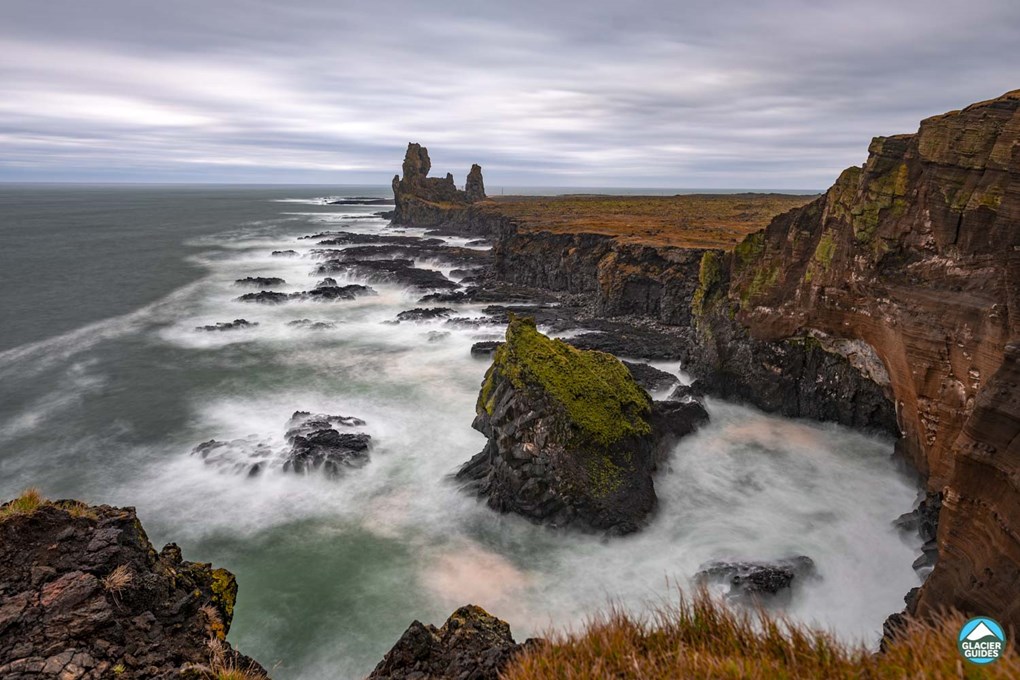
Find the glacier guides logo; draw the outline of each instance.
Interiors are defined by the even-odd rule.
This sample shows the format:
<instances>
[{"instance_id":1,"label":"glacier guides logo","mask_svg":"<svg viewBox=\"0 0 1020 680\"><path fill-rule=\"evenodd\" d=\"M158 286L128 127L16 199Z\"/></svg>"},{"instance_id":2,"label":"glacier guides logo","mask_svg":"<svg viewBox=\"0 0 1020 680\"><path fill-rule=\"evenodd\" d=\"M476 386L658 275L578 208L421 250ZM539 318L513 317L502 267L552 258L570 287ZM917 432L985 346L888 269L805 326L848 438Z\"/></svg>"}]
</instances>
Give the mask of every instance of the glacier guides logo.
<instances>
[{"instance_id":1,"label":"glacier guides logo","mask_svg":"<svg viewBox=\"0 0 1020 680\"><path fill-rule=\"evenodd\" d=\"M994 662L1003 653L1006 637L1003 628L995 620L985 617L977 617L969 620L962 627L958 637L958 648L963 657L974 664L988 664Z\"/></svg>"}]
</instances>

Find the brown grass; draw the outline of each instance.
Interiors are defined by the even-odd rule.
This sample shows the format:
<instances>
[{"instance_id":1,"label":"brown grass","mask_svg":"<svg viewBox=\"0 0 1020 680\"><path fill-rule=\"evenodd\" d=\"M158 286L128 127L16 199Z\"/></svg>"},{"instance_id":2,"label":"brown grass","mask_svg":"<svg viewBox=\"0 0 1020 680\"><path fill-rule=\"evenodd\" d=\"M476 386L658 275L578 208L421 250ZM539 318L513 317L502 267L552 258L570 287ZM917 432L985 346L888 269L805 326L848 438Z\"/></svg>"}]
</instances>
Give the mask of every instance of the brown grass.
<instances>
[{"instance_id":1,"label":"brown grass","mask_svg":"<svg viewBox=\"0 0 1020 680\"><path fill-rule=\"evenodd\" d=\"M10 502L0 509L0 519L22 515L28 515L33 513L46 503L39 490L33 487L23 491L20 496Z\"/></svg>"},{"instance_id":2,"label":"brown grass","mask_svg":"<svg viewBox=\"0 0 1020 680\"><path fill-rule=\"evenodd\" d=\"M479 209L498 212L513 218L525 229L558 232L574 232L597 233L616 236L625 241L649 244L730 249L748 234L765 227L777 215L810 202L815 196L776 194L693 194L670 196L609 196L599 195L531 196L499 196L475 205Z\"/></svg>"},{"instance_id":3,"label":"brown grass","mask_svg":"<svg viewBox=\"0 0 1020 680\"><path fill-rule=\"evenodd\" d=\"M222 641L216 638L212 638L207 642L210 652L209 662L205 664L187 664L183 670L214 680L268 680L267 676L259 671L241 667Z\"/></svg>"},{"instance_id":4,"label":"brown grass","mask_svg":"<svg viewBox=\"0 0 1020 680\"><path fill-rule=\"evenodd\" d=\"M701 593L660 610L651 620L639 620L615 610L590 622L580 634L553 634L548 644L534 648L517 658L504 673L504 680L577 680L593 678L637 678L655 680L691 678L771 680L775 678L845 680L973 678L1020 678L1020 659L1010 645L1005 655L990 665L980 667L964 660L957 650L957 635L967 617L954 611L930 623L910 621L903 635L882 654L874 654L862 646L838 641L829 633L790 622L764 611L734 610Z\"/></svg>"},{"instance_id":5,"label":"brown grass","mask_svg":"<svg viewBox=\"0 0 1020 680\"><path fill-rule=\"evenodd\" d=\"M102 580L103 586L106 591L113 594L118 594L132 584L134 577L129 567L125 565L119 565L106 576Z\"/></svg>"}]
</instances>

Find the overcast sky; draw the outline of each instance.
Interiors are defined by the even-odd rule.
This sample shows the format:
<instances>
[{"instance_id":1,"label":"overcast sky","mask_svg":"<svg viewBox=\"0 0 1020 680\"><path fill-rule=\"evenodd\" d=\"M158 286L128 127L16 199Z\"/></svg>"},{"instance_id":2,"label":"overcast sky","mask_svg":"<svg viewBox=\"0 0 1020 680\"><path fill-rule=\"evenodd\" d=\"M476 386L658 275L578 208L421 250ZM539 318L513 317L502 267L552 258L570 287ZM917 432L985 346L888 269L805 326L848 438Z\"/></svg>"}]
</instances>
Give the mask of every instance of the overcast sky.
<instances>
[{"instance_id":1,"label":"overcast sky","mask_svg":"<svg viewBox=\"0 0 1020 680\"><path fill-rule=\"evenodd\" d=\"M915 131L919 119L1020 88L1020 0L893 0L613 1L515 0L504 2L438 0L354 2L338 0L0 0L0 180L388 183L409 140L429 146L435 174L452 170L460 183L471 161L483 164L488 187L520 185L824 189L844 167L863 162L871 136Z\"/></svg>"}]
</instances>

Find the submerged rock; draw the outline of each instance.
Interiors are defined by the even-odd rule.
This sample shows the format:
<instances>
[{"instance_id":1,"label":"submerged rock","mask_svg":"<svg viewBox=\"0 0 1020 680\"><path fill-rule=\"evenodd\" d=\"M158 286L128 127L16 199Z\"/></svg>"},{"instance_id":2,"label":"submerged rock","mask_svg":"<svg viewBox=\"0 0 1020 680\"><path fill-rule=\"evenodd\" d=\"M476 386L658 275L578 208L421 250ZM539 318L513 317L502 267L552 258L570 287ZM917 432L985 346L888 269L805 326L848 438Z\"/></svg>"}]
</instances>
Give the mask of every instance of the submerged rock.
<instances>
[{"instance_id":1,"label":"submerged rock","mask_svg":"<svg viewBox=\"0 0 1020 680\"><path fill-rule=\"evenodd\" d=\"M87 505L69 500L24 504L28 492L20 500L0 507L0 677L10 680L52 678L74 680L178 678L191 667L203 666L215 673L232 665L252 678L265 678L264 669L251 659L234 651L225 639L231 625L237 591L236 578L228 571L208 564L183 561L180 549L172 542L156 553L132 508Z\"/></svg>"},{"instance_id":2,"label":"submerged rock","mask_svg":"<svg viewBox=\"0 0 1020 680\"><path fill-rule=\"evenodd\" d=\"M515 656L528 647L540 642L531 639L520 645L513 639L509 625L477 606L467 605L456 610L440 628L414 621L368 677L369 680L437 680L442 679L499 680L501 673Z\"/></svg>"},{"instance_id":3,"label":"submerged rock","mask_svg":"<svg viewBox=\"0 0 1020 680\"><path fill-rule=\"evenodd\" d=\"M450 308L436 307L431 308L416 308L398 313L396 319L398 322L405 321L421 321L446 318L456 310Z\"/></svg>"},{"instance_id":4,"label":"submerged rock","mask_svg":"<svg viewBox=\"0 0 1020 680\"><path fill-rule=\"evenodd\" d=\"M256 322L250 322L243 318L237 319L231 322L219 322L213 325L198 326L195 330L204 331L223 331L236 330L256 327L260 324Z\"/></svg>"},{"instance_id":5,"label":"submerged rock","mask_svg":"<svg viewBox=\"0 0 1020 680\"><path fill-rule=\"evenodd\" d=\"M290 297L288 294L274 291L259 291L245 294L237 298L237 301L258 303L265 304L279 304L287 301Z\"/></svg>"},{"instance_id":6,"label":"submerged rock","mask_svg":"<svg viewBox=\"0 0 1020 680\"><path fill-rule=\"evenodd\" d=\"M291 249L286 250L280 250L272 251L271 255L279 257L296 257L299 255L296 250Z\"/></svg>"},{"instance_id":7,"label":"submerged rock","mask_svg":"<svg viewBox=\"0 0 1020 680\"><path fill-rule=\"evenodd\" d=\"M327 277L315 284L315 288L335 287L339 286L338 282L333 277Z\"/></svg>"},{"instance_id":8,"label":"submerged rock","mask_svg":"<svg viewBox=\"0 0 1020 680\"><path fill-rule=\"evenodd\" d=\"M314 300L321 301L344 300L353 300L358 297L378 294L372 287L357 284L343 286L331 285L318 287L307 291L302 291L289 294L272 291L262 291L246 294L239 297L236 301L268 304L279 304L292 300Z\"/></svg>"},{"instance_id":9,"label":"submerged rock","mask_svg":"<svg viewBox=\"0 0 1020 680\"><path fill-rule=\"evenodd\" d=\"M323 263L315 270L320 274L339 273L370 282L392 283L424 290L435 289L454 289L459 286L438 271L416 268L412 260L404 259L380 260L365 260L347 261L334 259Z\"/></svg>"},{"instance_id":10,"label":"submerged rock","mask_svg":"<svg viewBox=\"0 0 1020 680\"><path fill-rule=\"evenodd\" d=\"M652 478L658 452L664 442L673 438L672 432L654 430L652 401L619 360L605 353L579 350L539 333L533 320L512 316L506 334L506 343L497 349L479 395L473 427L489 437L485 449L460 469L456 476L499 512L515 512L538 522L623 534L639 530L657 503Z\"/></svg>"},{"instance_id":11,"label":"submerged rock","mask_svg":"<svg viewBox=\"0 0 1020 680\"><path fill-rule=\"evenodd\" d=\"M308 319L299 319L288 322L287 326L311 330L328 330L336 328L336 322L319 321L315 321Z\"/></svg>"},{"instance_id":12,"label":"submerged rock","mask_svg":"<svg viewBox=\"0 0 1020 680\"><path fill-rule=\"evenodd\" d=\"M199 456L208 464L234 472L255 476L272 467L292 472L308 473L320 470L329 478L339 477L347 469L362 467L369 461L371 435L358 432L340 432L336 428L353 428L365 425L365 421L359 418L339 415L315 414L305 411L297 411L286 424L285 447L261 439L256 435L228 441L211 440L201 443L193 449L192 454Z\"/></svg>"},{"instance_id":13,"label":"submerged rock","mask_svg":"<svg viewBox=\"0 0 1020 680\"><path fill-rule=\"evenodd\" d=\"M795 584L817 575L814 563L809 557L801 555L769 562L751 561L715 561L702 566L696 576L698 580L704 583L710 582L723 583L730 586L728 598L749 603L760 602L776 602L778 597L787 600L792 596L791 589Z\"/></svg>"},{"instance_id":14,"label":"submerged rock","mask_svg":"<svg viewBox=\"0 0 1020 680\"><path fill-rule=\"evenodd\" d=\"M254 277L251 276L235 280L235 286L247 286L263 288L278 285L282 285L286 283L284 279L277 277Z\"/></svg>"}]
</instances>

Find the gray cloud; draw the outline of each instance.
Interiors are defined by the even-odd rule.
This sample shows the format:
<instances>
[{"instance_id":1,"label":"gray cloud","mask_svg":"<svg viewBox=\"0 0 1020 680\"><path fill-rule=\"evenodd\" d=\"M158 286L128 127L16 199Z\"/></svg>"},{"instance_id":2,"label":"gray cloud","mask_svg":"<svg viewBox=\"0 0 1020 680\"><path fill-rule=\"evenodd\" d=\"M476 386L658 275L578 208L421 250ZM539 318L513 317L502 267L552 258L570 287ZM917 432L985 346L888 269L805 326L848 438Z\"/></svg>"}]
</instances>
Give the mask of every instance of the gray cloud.
<instances>
[{"instance_id":1,"label":"gray cloud","mask_svg":"<svg viewBox=\"0 0 1020 680\"><path fill-rule=\"evenodd\" d=\"M843 167L862 162L871 136L913 131L919 119L1020 87L1020 4L1014 0L841 2L823 0L584 2L367 2L223 0L150 3L131 0L4 0L0 38L0 180L56 180L386 182L398 166L407 140L428 144L437 170L462 174L471 161L483 163L489 186L512 185L825 188Z\"/></svg>"}]
</instances>

